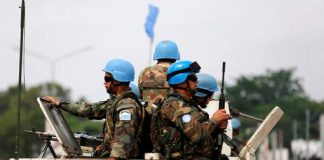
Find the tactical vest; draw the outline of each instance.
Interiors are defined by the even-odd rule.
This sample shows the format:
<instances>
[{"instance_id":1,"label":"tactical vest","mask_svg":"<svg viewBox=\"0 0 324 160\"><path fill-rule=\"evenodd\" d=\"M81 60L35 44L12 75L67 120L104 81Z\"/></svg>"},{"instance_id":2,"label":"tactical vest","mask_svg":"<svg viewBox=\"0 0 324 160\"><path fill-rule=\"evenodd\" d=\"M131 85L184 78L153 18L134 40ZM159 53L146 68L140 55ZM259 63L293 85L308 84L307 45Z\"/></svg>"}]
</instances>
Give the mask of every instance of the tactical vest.
<instances>
[{"instance_id":1,"label":"tactical vest","mask_svg":"<svg viewBox=\"0 0 324 160\"><path fill-rule=\"evenodd\" d=\"M162 120L161 111L162 104L160 104L156 110L152 115L151 128L151 137L153 144L153 151L156 152L160 153L166 157L163 158L172 159L180 159L184 157L183 152L184 151L186 151L186 153L194 153L194 145L196 144L192 144L189 139L186 138L173 123L169 122L165 120ZM179 95L175 94L171 94L163 101L163 105L165 103L169 103L173 101L183 101L186 105L191 106L196 105L195 103L184 99Z\"/></svg>"},{"instance_id":2,"label":"tactical vest","mask_svg":"<svg viewBox=\"0 0 324 160\"><path fill-rule=\"evenodd\" d=\"M145 110L141 103L133 92L126 92L121 95L122 96L117 97L113 104L112 105L107 111L106 117L106 121L104 127L104 136L105 134L104 141L104 153L101 154L102 157L108 157L112 149L111 147L112 141L114 137L115 125L118 117L117 114L117 106L116 106L120 100L127 98L129 98L133 100L140 106L141 111L141 119L139 127L135 136L134 146L133 147L130 152L130 157L135 158L143 157L143 152L141 156L140 153L141 155L139 148L140 144L142 141L142 133L145 115Z\"/></svg>"}]
</instances>

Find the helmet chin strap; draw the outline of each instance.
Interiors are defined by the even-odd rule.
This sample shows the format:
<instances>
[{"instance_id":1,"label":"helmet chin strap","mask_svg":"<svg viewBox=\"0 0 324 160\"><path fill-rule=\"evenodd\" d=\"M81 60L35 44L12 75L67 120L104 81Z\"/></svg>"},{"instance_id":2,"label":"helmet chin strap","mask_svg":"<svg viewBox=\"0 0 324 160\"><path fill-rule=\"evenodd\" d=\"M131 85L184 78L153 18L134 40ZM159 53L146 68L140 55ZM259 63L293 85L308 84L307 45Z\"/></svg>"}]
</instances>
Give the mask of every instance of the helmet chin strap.
<instances>
[{"instance_id":1,"label":"helmet chin strap","mask_svg":"<svg viewBox=\"0 0 324 160\"><path fill-rule=\"evenodd\" d=\"M106 92L110 95L112 95L112 90L110 89L106 89Z\"/></svg>"},{"instance_id":2,"label":"helmet chin strap","mask_svg":"<svg viewBox=\"0 0 324 160\"><path fill-rule=\"evenodd\" d=\"M207 105L200 105L200 107L204 109L207 108Z\"/></svg>"},{"instance_id":3,"label":"helmet chin strap","mask_svg":"<svg viewBox=\"0 0 324 160\"><path fill-rule=\"evenodd\" d=\"M122 83L116 83L118 84L114 83L116 81L112 81L110 84L110 89L106 89L107 93L110 94L114 94L112 92L115 87L122 85Z\"/></svg>"},{"instance_id":4,"label":"helmet chin strap","mask_svg":"<svg viewBox=\"0 0 324 160\"><path fill-rule=\"evenodd\" d=\"M204 109L207 108L207 104L204 102L206 102L208 97L207 96L205 97L199 97L195 96L194 98L196 102L197 102L200 107Z\"/></svg>"}]
</instances>

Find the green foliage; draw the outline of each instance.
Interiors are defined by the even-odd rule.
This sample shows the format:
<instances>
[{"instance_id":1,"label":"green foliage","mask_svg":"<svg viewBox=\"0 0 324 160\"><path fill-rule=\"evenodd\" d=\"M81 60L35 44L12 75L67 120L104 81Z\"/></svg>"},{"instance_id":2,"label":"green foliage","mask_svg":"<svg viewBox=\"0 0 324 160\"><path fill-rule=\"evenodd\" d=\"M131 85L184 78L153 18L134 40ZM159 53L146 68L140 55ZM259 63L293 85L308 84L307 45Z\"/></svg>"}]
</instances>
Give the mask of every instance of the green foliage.
<instances>
[{"instance_id":1,"label":"green foliage","mask_svg":"<svg viewBox=\"0 0 324 160\"><path fill-rule=\"evenodd\" d=\"M54 96L66 100L70 100L69 95L69 90L56 83L46 83L33 87L29 88L21 93L22 97L20 113L20 136L19 157L36 157L40 152L43 146L43 142L38 136L34 135L24 132L24 130L31 130L34 128L39 131L44 131L44 124L45 118L40 109L37 103L36 98L48 95ZM9 87L6 91L0 91L0 129L0 143L1 141L0 150L0 159L6 159L11 158L16 156L14 155L16 144L17 118L18 102L18 86ZM67 114L64 115L73 131L85 131L89 133L97 134L101 132L103 122L95 122L83 119L78 118Z\"/></svg>"},{"instance_id":2,"label":"green foliage","mask_svg":"<svg viewBox=\"0 0 324 160\"><path fill-rule=\"evenodd\" d=\"M102 133L102 131L104 120L89 120L86 118L78 117L63 111L63 114L73 133L74 132L85 132L89 134L90 135L97 135ZM84 97L80 97L78 101L79 102L87 102L87 99Z\"/></svg>"},{"instance_id":3,"label":"green foliage","mask_svg":"<svg viewBox=\"0 0 324 160\"><path fill-rule=\"evenodd\" d=\"M74 132L85 132L89 134L90 135L97 135L102 133L102 130L104 121L94 120L89 120L85 118L78 117L65 112L63 112L63 114L73 133Z\"/></svg>"},{"instance_id":4,"label":"green foliage","mask_svg":"<svg viewBox=\"0 0 324 160\"><path fill-rule=\"evenodd\" d=\"M324 107L323 103L314 102L307 97L300 82L300 79L293 77L294 69L285 69L277 71L267 71L265 75L249 76L251 77L243 76L238 78L235 85L226 88L226 94L234 107L243 112L261 118L265 118L270 111L276 106L279 106L284 111L284 115L275 128L284 130L284 146L289 147L293 136L292 122L297 121L299 126L298 131L299 138L305 138L305 110L308 109L311 111L311 117L310 136L314 139L319 138L318 120L321 113L324 113ZM250 128L256 128L256 122L249 120L240 119L242 120L242 130L246 130ZM246 134L245 137L249 137Z\"/></svg>"},{"instance_id":5,"label":"green foliage","mask_svg":"<svg viewBox=\"0 0 324 160\"><path fill-rule=\"evenodd\" d=\"M37 137L33 137L22 131L25 130L31 130L31 128L36 128L44 131L44 117L41 112L35 99L39 96L39 86L31 88L23 93L21 97L22 97L20 113L20 146L19 153L20 157L27 156L37 150L31 146L41 145ZM1 144L0 155L5 158L13 157L16 145L17 122L18 98L17 94L18 87L11 87L6 91L1 93L1 97L0 101L5 103L6 109L4 109L0 118L0 128L3 128L0 131L0 138Z\"/></svg>"},{"instance_id":6,"label":"green foliage","mask_svg":"<svg viewBox=\"0 0 324 160\"><path fill-rule=\"evenodd\" d=\"M18 90L17 87L9 87L6 92L0 92L0 115L4 113L4 111L8 109L9 108L9 104L11 104L10 102L16 101L17 99L17 94Z\"/></svg>"},{"instance_id":7,"label":"green foliage","mask_svg":"<svg viewBox=\"0 0 324 160\"><path fill-rule=\"evenodd\" d=\"M246 77L248 76L243 76L237 79L235 85L230 87L226 87L227 94L229 95L232 102L235 102L239 109L243 111L250 111L252 106L263 104L271 103L275 100L284 99L297 96L299 97L304 96L304 92L302 87L298 78L293 78L294 69L287 69L289 70L269 71L264 75L254 76Z\"/></svg>"}]
</instances>

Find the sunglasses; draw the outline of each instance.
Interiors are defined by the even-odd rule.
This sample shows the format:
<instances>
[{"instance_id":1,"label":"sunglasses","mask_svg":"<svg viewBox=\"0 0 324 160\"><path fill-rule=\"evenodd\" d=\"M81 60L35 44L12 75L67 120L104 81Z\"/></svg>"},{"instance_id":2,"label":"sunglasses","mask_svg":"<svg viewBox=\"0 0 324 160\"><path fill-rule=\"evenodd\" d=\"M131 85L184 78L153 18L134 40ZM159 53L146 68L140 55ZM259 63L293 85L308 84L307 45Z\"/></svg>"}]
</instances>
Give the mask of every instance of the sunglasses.
<instances>
[{"instance_id":1,"label":"sunglasses","mask_svg":"<svg viewBox=\"0 0 324 160\"><path fill-rule=\"evenodd\" d=\"M108 83L114 80L113 77L109 76L110 77L106 76L105 75L104 80L107 84Z\"/></svg>"},{"instance_id":2,"label":"sunglasses","mask_svg":"<svg viewBox=\"0 0 324 160\"><path fill-rule=\"evenodd\" d=\"M196 75L195 74L191 74L187 76L187 79L193 82L197 82L198 79Z\"/></svg>"},{"instance_id":3,"label":"sunglasses","mask_svg":"<svg viewBox=\"0 0 324 160\"><path fill-rule=\"evenodd\" d=\"M207 94L207 96L205 97L211 96L215 93L214 92L201 88L196 88L197 92L199 92Z\"/></svg>"}]
</instances>

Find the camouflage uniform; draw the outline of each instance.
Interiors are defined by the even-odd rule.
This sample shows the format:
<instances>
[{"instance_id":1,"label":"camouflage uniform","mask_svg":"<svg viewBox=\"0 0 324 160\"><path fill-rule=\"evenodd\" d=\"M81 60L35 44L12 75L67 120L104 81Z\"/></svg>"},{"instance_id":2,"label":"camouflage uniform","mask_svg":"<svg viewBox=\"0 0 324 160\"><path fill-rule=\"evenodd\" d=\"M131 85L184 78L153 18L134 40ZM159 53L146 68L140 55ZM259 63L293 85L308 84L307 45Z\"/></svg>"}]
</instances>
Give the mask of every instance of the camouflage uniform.
<instances>
[{"instance_id":1,"label":"camouflage uniform","mask_svg":"<svg viewBox=\"0 0 324 160\"><path fill-rule=\"evenodd\" d=\"M170 63L161 63L145 68L141 73L139 77L138 84L141 96L142 96L142 100L148 102L152 100L157 96L162 94L162 97L166 97L169 89L170 89L169 85L168 85L166 73L168 68L170 65ZM148 112L151 113L151 111L149 108Z\"/></svg>"},{"instance_id":2,"label":"camouflage uniform","mask_svg":"<svg viewBox=\"0 0 324 160\"><path fill-rule=\"evenodd\" d=\"M123 159L130 158L138 158L140 155L139 144L141 140L141 133L143 125L144 112L143 108L136 97L136 95L131 92L125 91L121 96L117 97L115 101L113 102L112 107L109 107L106 115L105 138L104 142L105 146L105 150L110 154L110 157L123 158Z\"/></svg>"},{"instance_id":3,"label":"camouflage uniform","mask_svg":"<svg viewBox=\"0 0 324 160\"><path fill-rule=\"evenodd\" d=\"M212 136L216 130L217 126L216 122L209 120L205 113L199 108L193 100L187 99L176 93L175 94L169 95L167 99L165 99L159 112L160 116L161 125L160 130L161 135L159 139L160 143L164 144L165 147L161 149L162 154L167 158L176 159L182 158L185 159L212 159L213 153L212 147L213 145L213 140Z\"/></svg>"},{"instance_id":4,"label":"camouflage uniform","mask_svg":"<svg viewBox=\"0 0 324 160\"><path fill-rule=\"evenodd\" d=\"M150 152L154 149L152 141L154 141L154 138L150 136L151 132L151 127L148 127L151 125L151 121L152 115L156 109L157 108L156 106L162 102L162 100L166 98L168 91L169 93L170 86L168 85L166 73L170 65L171 64L167 62L157 63L156 65L145 68L141 73L138 80L139 91L143 101L145 102L145 108L147 115L146 117L145 115L145 126L145 131L143 134L145 143L146 145L142 148L146 152Z\"/></svg>"},{"instance_id":5,"label":"camouflage uniform","mask_svg":"<svg viewBox=\"0 0 324 160\"><path fill-rule=\"evenodd\" d=\"M196 155L203 155L207 158L205 159L211 159L214 155L215 143L216 139L215 138L215 131L212 131L212 132L209 136L205 138L197 144L197 146L195 150ZM216 124L216 127L214 128L217 128L217 126L216 122L209 121L209 114L205 111L200 108L202 107L195 106L195 108L199 113L200 117L197 118L198 121L202 123L204 122Z\"/></svg>"},{"instance_id":6,"label":"camouflage uniform","mask_svg":"<svg viewBox=\"0 0 324 160\"><path fill-rule=\"evenodd\" d=\"M90 104L84 102L70 103L62 103L61 106L62 109L74 115L82 117L86 117L89 119L102 119L106 118L105 127L104 125L105 134L104 147L101 153L101 157L111 157L126 158L130 157L135 158L139 156L139 150L140 136L141 126L143 115L141 109L142 107L138 104L134 98L125 98L119 97L117 98L113 97L105 101L101 101L96 103ZM130 121L120 120L118 114L125 111L131 113L132 116ZM130 92L125 92L126 95Z\"/></svg>"},{"instance_id":7,"label":"camouflage uniform","mask_svg":"<svg viewBox=\"0 0 324 160\"><path fill-rule=\"evenodd\" d=\"M65 102L61 103L60 108L76 116L82 117L86 117L91 120L92 119L100 120L105 118L106 117L107 109L111 107L112 103L113 103L115 98L112 96L110 97L112 98L105 101L101 101L96 103L90 104L84 102L68 103Z\"/></svg>"}]
</instances>

